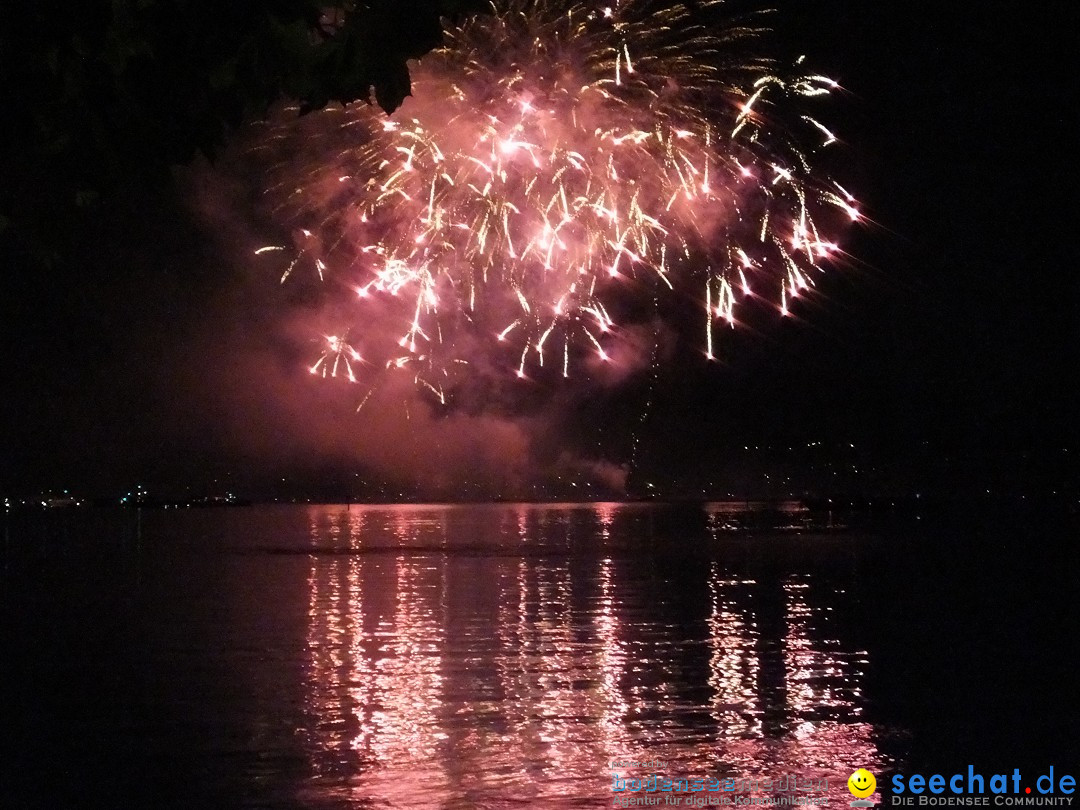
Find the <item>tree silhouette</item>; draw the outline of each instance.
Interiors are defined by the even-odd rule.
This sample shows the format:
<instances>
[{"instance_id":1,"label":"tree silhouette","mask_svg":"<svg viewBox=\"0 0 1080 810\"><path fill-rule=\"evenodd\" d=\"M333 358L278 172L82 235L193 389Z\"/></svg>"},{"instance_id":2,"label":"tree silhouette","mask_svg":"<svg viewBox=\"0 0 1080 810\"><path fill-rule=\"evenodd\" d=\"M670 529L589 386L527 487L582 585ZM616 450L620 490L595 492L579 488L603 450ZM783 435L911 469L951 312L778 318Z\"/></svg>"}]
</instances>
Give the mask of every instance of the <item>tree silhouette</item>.
<instances>
[{"instance_id":1,"label":"tree silhouette","mask_svg":"<svg viewBox=\"0 0 1080 810\"><path fill-rule=\"evenodd\" d=\"M14 237L48 263L63 254L63 226L121 187L135 191L164 182L171 166L189 161L199 152L213 158L231 131L281 98L298 99L304 112L336 102L372 101L391 112L410 91L407 60L421 56L440 43L444 20L485 9L483 0L382 0L323 2L316 0L87 0L75 4L41 0L12 4L0 29L0 94L4 121L0 143L0 238Z\"/></svg>"}]
</instances>

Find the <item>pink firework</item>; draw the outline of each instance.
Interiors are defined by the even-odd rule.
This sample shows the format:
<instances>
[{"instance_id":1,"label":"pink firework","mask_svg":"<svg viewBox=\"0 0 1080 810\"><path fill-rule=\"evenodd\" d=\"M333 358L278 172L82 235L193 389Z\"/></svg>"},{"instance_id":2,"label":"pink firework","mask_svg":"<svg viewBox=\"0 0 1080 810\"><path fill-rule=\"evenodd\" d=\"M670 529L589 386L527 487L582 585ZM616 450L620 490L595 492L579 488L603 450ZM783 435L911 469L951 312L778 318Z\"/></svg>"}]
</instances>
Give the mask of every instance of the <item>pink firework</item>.
<instances>
[{"instance_id":1,"label":"pink firework","mask_svg":"<svg viewBox=\"0 0 1080 810\"><path fill-rule=\"evenodd\" d=\"M844 188L814 173L814 157L837 139L814 115L814 108L837 84L794 67L788 76L767 60L749 56L761 30L749 20L718 27L719 2L687 4L624 0L603 8L572 2L512 0L450 32L445 46L421 60L413 71L413 96L390 118L367 104L320 112L310 152L278 165L279 179L269 190L280 216L295 227L297 245L283 274L283 282L302 262L344 283L357 309L346 326L373 366L404 371L443 399L451 377L484 353L519 378L543 368L568 377L581 356L607 361L621 329L609 302L620 288L651 296L682 288L701 291L706 354L712 358L715 329L735 324L737 309L745 299L769 300L785 316L839 248L815 221L830 207L858 220L856 201ZM325 369L337 352L333 339L315 369ZM277 128L271 140L288 136Z\"/></svg>"}]
</instances>

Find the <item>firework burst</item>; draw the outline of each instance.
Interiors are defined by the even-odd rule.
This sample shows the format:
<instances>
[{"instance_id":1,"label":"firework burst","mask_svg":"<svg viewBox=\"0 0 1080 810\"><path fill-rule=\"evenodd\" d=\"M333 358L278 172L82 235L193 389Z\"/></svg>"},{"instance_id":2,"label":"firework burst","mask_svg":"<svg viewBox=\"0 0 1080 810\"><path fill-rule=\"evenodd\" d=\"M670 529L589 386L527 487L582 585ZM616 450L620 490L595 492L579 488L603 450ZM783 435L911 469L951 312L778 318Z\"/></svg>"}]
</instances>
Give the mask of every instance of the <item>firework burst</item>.
<instances>
[{"instance_id":1,"label":"firework burst","mask_svg":"<svg viewBox=\"0 0 1080 810\"><path fill-rule=\"evenodd\" d=\"M312 155L282 163L268 194L297 237L281 280L303 264L343 282L358 307L352 327L365 354L376 366L404 370L442 399L454 371L472 363L478 349L521 378L541 368L567 377L583 356L605 363L621 328L609 300L626 286L642 296L690 288L702 297L705 353L712 359L716 329L736 322L737 308L750 299L769 301L784 316L838 248L816 223L830 207L858 220L855 199L839 185L816 175L812 157L837 139L814 115L814 108L837 84L794 66L789 76L752 52L761 29L752 17L719 27L720 2L689 4L623 0L602 8L560 0L509 0L449 33L446 45L423 59L413 71L414 96L390 118L365 104L321 113ZM340 367L352 381L359 351L331 336L311 372L334 376ZM286 139L280 128L268 140Z\"/></svg>"},{"instance_id":2,"label":"firework burst","mask_svg":"<svg viewBox=\"0 0 1080 810\"><path fill-rule=\"evenodd\" d=\"M308 370L313 375L337 378L340 371L342 376L352 382L358 381L354 372L353 364L362 362L362 357L356 349L346 342L344 337L329 335L325 337L324 351L315 363Z\"/></svg>"}]
</instances>

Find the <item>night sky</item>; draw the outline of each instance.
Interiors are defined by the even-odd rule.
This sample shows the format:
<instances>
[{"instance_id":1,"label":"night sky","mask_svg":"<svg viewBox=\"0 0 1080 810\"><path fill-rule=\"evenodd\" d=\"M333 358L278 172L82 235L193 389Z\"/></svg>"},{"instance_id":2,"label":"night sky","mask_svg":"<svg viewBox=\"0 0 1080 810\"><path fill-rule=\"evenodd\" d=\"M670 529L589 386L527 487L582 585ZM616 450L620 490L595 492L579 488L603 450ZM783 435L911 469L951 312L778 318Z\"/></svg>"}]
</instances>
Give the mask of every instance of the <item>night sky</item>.
<instances>
[{"instance_id":1,"label":"night sky","mask_svg":"<svg viewBox=\"0 0 1080 810\"><path fill-rule=\"evenodd\" d=\"M852 259L820 282L821 295L792 318L724 338L718 365L703 362L699 346L675 346L659 371L609 385L521 396L488 390L449 409L435 410L415 400L405 420L385 409L356 413L357 392L319 385L304 372L312 350L291 320L307 306L301 290L281 290L273 268L257 267L250 250L268 238L236 147L212 168L203 160L175 172L175 182L153 193L119 194L74 231L78 259L49 270L6 248L0 307L4 344L0 492L18 494L45 487L106 496L142 482L158 493L235 489L255 497L360 494L411 488L434 495L529 494L535 482L592 480L636 492L651 484L662 490L781 495L787 492L960 493L983 491L1041 494L1076 490L1077 402L1071 391L1078 366L1080 279L1075 272L1075 131L1071 128L1069 24L1047 8L830 1L779 4L777 51L802 54L845 89L832 100L827 120L845 143L833 173L857 193L871 223L848 230L842 245Z\"/></svg>"}]
</instances>

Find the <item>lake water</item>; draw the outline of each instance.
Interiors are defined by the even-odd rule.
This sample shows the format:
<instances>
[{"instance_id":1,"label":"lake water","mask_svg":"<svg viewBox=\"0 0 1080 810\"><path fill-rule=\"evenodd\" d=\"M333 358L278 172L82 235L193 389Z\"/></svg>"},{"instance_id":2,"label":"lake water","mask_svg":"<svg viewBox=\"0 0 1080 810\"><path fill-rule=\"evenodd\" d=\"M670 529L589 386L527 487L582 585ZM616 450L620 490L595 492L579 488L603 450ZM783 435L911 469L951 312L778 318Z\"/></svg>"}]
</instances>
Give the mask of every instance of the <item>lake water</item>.
<instances>
[{"instance_id":1,"label":"lake water","mask_svg":"<svg viewBox=\"0 0 1080 810\"><path fill-rule=\"evenodd\" d=\"M931 530L909 517L871 530L840 529L830 516L811 521L796 511L770 516L735 505L668 507L641 504L497 505L455 506L286 506L145 512L100 510L39 515L8 523L4 578L9 711L3 766L6 807L612 807L616 777L826 779L830 806L847 806L846 775L861 766L883 777L895 769L1075 765L1077 719L1068 655L1075 612L1048 568L1002 552L998 538L1020 538L998 526L988 537L940 519ZM784 795L758 786L745 795Z\"/></svg>"}]
</instances>

